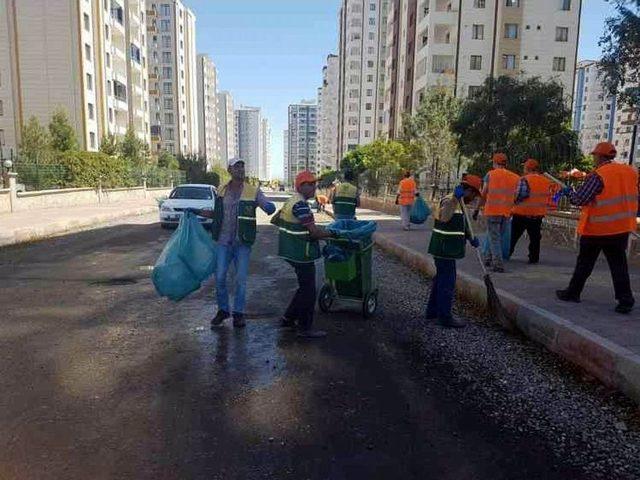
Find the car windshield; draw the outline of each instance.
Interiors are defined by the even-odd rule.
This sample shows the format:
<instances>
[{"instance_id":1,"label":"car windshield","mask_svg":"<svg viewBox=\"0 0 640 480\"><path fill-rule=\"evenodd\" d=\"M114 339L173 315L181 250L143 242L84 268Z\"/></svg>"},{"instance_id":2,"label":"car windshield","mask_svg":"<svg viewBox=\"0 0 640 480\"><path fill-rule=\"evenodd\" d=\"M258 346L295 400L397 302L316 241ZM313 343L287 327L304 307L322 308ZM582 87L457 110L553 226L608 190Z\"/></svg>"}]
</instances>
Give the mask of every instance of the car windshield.
<instances>
[{"instance_id":1,"label":"car windshield","mask_svg":"<svg viewBox=\"0 0 640 480\"><path fill-rule=\"evenodd\" d=\"M174 189L171 193L169 198L174 199L187 199L204 200L208 200L212 199L212 193L210 188L202 187L196 187L182 186Z\"/></svg>"}]
</instances>

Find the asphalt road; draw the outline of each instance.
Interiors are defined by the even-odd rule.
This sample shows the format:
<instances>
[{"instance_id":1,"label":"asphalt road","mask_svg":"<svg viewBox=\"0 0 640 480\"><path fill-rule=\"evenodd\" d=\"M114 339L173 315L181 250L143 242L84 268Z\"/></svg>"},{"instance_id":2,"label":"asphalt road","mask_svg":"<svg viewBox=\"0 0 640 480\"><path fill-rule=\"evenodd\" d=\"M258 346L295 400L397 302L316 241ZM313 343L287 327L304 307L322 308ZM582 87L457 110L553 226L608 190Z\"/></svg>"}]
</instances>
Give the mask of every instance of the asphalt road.
<instances>
[{"instance_id":1,"label":"asphalt road","mask_svg":"<svg viewBox=\"0 0 640 480\"><path fill-rule=\"evenodd\" d=\"M363 321L355 308L318 318L318 324L330 332L327 340L303 341L278 327L278 318L296 286L290 267L275 257L277 238L272 226L262 225L251 265L247 329L235 330L228 324L211 332L208 324L216 309L211 283L178 304L157 297L148 272L169 236L148 216L27 246L0 249L0 480L58 479L456 479L580 479L592 478L559 457L545 437L508 428L485 407L469 401L446 376L415 368L414 359L385 332L383 320L401 314L389 307L371 322ZM381 296L393 291L381 284Z\"/></svg>"}]
</instances>

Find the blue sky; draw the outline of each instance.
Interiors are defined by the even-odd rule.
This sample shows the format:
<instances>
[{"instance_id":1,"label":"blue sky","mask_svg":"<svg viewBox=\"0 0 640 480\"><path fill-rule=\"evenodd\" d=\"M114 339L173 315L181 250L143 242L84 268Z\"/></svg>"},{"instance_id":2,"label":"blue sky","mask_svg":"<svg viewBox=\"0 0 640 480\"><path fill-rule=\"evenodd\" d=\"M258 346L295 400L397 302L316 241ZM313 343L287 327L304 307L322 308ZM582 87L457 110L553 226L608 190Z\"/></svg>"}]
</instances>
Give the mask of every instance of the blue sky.
<instances>
[{"instance_id":1,"label":"blue sky","mask_svg":"<svg viewBox=\"0 0 640 480\"><path fill-rule=\"evenodd\" d=\"M302 99L314 99L321 80L321 70L327 54L336 52L339 0L183 0L196 13L197 43L198 53L209 53L218 68L219 88L231 92L237 105L260 106L272 125L272 170L275 177L282 174L282 138L287 120L287 105ZM604 19L612 9L605 0L583 0L583 10L579 59L598 58L600 50L596 42L604 29Z\"/></svg>"}]
</instances>

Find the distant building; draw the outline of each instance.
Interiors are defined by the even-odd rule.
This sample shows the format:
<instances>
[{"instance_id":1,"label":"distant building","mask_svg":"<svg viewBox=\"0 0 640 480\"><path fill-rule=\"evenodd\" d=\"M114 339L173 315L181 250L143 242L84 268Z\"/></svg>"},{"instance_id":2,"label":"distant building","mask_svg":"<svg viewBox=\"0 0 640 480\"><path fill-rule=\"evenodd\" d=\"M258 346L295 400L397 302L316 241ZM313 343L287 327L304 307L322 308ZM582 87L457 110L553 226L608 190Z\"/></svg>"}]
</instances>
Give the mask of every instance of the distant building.
<instances>
[{"instance_id":1,"label":"distant building","mask_svg":"<svg viewBox=\"0 0 640 480\"><path fill-rule=\"evenodd\" d=\"M317 161L317 140L318 108L314 101L303 101L288 106L288 157L287 161L288 167L288 181L293 186L296 175L301 171L308 170L314 173L319 173L319 165Z\"/></svg>"},{"instance_id":2,"label":"distant building","mask_svg":"<svg viewBox=\"0 0 640 480\"><path fill-rule=\"evenodd\" d=\"M235 143L235 119L233 98L229 92L224 91L217 94L217 100L219 135L220 143L219 148L221 161L224 166L228 165L229 160L236 156Z\"/></svg>"},{"instance_id":3,"label":"distant building","mask_svg":"<svg viewBox=\"0 0 640 480\"><path fill-rule=\"evenodd\" d=\"M236 132L235 139L236 158L244 160L247 176L259 178L260 174L260 169L262 146L261 135L262 125L261 110L257 107L246 107L242 106L235 110L235 128Z\"/></svg>"},{"instance_id":4,"label":"distant building","mask_svg":"<svg viewBox=\"0 0 640 480\"><path fill-rule=\"evenodd\" d=\"M339 168L337 131L338 121L338 93L339 71L339 61L338 56L332 54L327 57L327 63L323 69L323 81L322 85L318 90L318 137L317 141L318 147L318 161L321 171L326 168L335 169Z\"/></svg>"},{"instance_id":5,"label":"distant building","mask_svg":"<svg viewBox=\"0 0 640 480\"><path fill-rule=\"evenodd\" d=\"M283 179L285 184L290 184L289 166L288 161L289 163L289 135L288 130L284 130L283 133Z\"/></svg>"},{"instance_id":6,"label":"distant building","mask_svg":"<svg viewBox=\"0 0 640 480\"><path fill-rule=\"evenodd\" d=\"M261 121L261 153L259 177L262 180L269 180L271 177L271 130L268 119L264 118Z\"/></svg>"},{"instance_id":7,"label":"distant building","mask_svg":"<svg viewBox=\"0 0 640 480\"><path fill-rule=\"evenodd\" d=\"M220 142L220 133L217 119L218 115L217 110L217 75L216 68L212 60L206 54L201 54L197 56L197 81L199 153L207 158L209 169L215 165L221 165Z\"/></svg>"}]
</instances>

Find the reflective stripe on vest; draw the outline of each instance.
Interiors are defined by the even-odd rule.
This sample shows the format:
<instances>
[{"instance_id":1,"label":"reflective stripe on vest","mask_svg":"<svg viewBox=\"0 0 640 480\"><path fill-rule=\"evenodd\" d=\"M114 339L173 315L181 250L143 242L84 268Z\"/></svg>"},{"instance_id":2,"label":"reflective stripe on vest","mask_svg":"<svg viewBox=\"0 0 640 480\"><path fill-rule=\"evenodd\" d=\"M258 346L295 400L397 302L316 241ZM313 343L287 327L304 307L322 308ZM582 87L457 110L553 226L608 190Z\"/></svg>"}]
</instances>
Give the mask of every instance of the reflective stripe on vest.
<instances>
[{"instance_id":1,"label":"reflective stripe on vest","mask_svg":"<svg viewBox=\"0 0 640 480\"><path fill-rule=\"evenodd\" d=\"M238 206L238 214L237 218L238 222L237 237L243 244L251 246L255 241L257 230L256 220L257 196L258 188L248 183L244 183ZM217 196L212 227L212 237L218 242L224 217L224 197L228 189L229 183L221 188Z\"/></svg>"},{"instance_id":2,"label":"reflective stripe on vest","mask_svg":"<svg viewBox=\"0 0 640 480\"><path fill-rule=\"evenodd\" d=\"M447 222L443 222L439 220L440 212L440 207L443 201L452 199L452 196L447 196L441 201L436 214L434 226L428 248L428 252L435 257L454 259L464 258L466 245L465 220L462 210L457 206L451 219Z\"/></svg>"},{"instance_id":3,"label":"reflective stripe on vest","mask_svg":"<svg viewBox=\"0 0 640 480\"><path fill-rule=\"evenodd\" d=\"M551 183L545 176L538 174L529 174L524 177L529 185L529 197L513 207L513 214L525 216L545 216L547 212L547 206L550 194Z\"/></svg>"},{"instance_id":4,"label":"reflective stripe on vest","mask_svg":"<svg viewBox=\"0 0 640 480\"><path fill-rule=\"evenodd\" d=\"M355 214L357 202L357 188L353 185L349 183L341 183L336 188L333 201L334 209L334 214L339 215L349 215L354 216Z\"/></svg>"},{"instance_id":5,"label":"reflective stripe on vest","mask_svg":"<svg viewBox=\"0 0 640 480\"><path fill-rule=\"evenodd\" d=\"M597 196L593 204L583 207L577 233L587 236L606 236L631 232L637 230L638 190L638 173L636 169L628 165L609 163L598 168L595 173L600 176L604 185L603 191Z\"/></svg>"},{"instance_id":6,"label":"reflective stripe on vest","mask_svg":"<svg viewBox=\"0 0 640 480\"><path fill-rule=\"evenodd\" d=\"M519 178L516 174L506 169L495 169L489 172L488 192L484 209L485 216L501 216L510 217L516 188Z\"/></svg>"},{"instance_id":7,"label":"reflective stripe on vest","mask_svg":"<svg viewBox=\"0 0 640 480\"><path fill-rule=\"evenodd\" d=\"M284 259L299 263L311 263L320 257L319 241L312 239L308 230L293 213L293 208L295 204L301 201L305 201L303 197L299 194L295 194L284 205L280 213L279 234L278 255Z\"/></svg>"}]
</instances>

